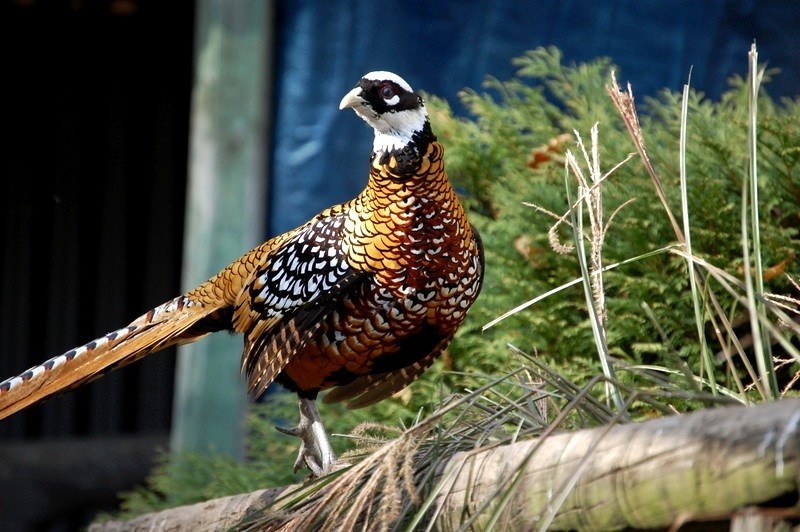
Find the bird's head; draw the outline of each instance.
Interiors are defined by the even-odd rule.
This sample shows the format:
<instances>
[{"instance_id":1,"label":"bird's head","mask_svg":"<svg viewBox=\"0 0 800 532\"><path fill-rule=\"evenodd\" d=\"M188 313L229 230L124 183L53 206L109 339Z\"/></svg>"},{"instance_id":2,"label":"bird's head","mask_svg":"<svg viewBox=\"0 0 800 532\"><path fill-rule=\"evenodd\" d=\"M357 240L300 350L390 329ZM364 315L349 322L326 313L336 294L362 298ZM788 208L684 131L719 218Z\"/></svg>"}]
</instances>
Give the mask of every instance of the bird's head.
<instances>
[{"instance_id":1,"label":"bird's head","mask_svg":"<svg viewBox=\"0 0 800 532\"><path fill-rule=\"evenodd\" d=\"M339 105L340 109L351 108L375 130L374 152L385 153L405 148L419 135L430 132L427 112L422 98L414 92L410 85L398 75L385 71L374 71L363 76L352 90L344 96Z\"/></svg>"}]
</instances>

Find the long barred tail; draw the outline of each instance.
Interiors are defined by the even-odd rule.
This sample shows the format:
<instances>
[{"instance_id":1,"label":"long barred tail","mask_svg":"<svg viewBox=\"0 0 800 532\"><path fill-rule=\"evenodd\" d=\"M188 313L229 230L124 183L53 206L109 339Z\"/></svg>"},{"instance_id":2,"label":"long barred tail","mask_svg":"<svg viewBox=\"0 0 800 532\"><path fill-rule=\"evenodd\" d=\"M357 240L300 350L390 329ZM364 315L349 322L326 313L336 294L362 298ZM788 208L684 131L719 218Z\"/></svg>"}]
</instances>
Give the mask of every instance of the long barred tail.
<instances>
[{"instance_id":1,"label":"long barred tail","mask_svg":"<svg viewBox=\"0 0 800 532\"><path fill-rule=\"evenodd\" d=\"M56 394L64 392L92 380L113 369L127 365L151 353L172 345L194 341L214 329L199 323L219 310L210 305L204 305L186 296L180 296L151 310L127 326L109 333L82 346L70 350L29 369L23 373L0 382L0 420Z\"/></svg>"},{"instance_id":2,"label":"long barred tail","mask_svg":"<svg viewBox=\"0 0 800 532\"><path fill-rule=\"evenodd\" d=\"M17 376L9 378L4 381L0 382L0 394L6 394L30 381L35 381L46 372L50 372L56 370L64 364L72 361L83 356L87 353L91 353L99 349L109 349L119 342L128 338L140 328L132 325L107 334L80 347L74 348L66 352L29 369L23 373Z\"/></svg>"}]
</instances>

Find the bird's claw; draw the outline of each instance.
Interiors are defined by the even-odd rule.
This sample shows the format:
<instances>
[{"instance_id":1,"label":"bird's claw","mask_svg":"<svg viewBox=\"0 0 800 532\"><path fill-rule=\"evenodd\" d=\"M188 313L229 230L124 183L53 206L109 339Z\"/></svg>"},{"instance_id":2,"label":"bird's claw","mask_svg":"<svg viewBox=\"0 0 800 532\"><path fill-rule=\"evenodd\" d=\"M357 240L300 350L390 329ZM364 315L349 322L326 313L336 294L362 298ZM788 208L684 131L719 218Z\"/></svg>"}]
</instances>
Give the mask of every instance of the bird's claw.
<instances>
[{"instance_id":1,"label":"bird's claw","mask_svg":"<svg viewBox=\"0 0 800 532\"><path fill-rule=\"evenodd\" d=\"M280 432L289 436L302 437L302 430L299 426L297 427L288 428L277 426L273 427Z\"/></svg>"},{"instance_id":2,"label":"bird's claw","mask_svg":"<svg viewBox=\"0 0 800 532\"><path fill-rule=\"evenodd\" d=\"M300 422L298 426L292 428L274 427L279 431L288 435L301 438L301 443L297 458L294 464L294 473L305 465L316 478L328 474L336 463L337 458L329 442L314 400L303 398L299 398L300 412Z\"/></svg>"}]
</instances>

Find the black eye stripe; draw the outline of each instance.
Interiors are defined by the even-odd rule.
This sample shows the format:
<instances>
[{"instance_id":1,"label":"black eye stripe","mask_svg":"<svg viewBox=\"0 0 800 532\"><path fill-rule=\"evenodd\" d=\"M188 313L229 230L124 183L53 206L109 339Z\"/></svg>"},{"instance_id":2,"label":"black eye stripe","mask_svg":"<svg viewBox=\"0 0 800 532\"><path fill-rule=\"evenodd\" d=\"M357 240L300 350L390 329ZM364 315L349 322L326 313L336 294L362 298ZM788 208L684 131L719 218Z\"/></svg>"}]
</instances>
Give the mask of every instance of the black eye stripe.
<instances>
[{"instance_id":1,"label":"black eye stripe","mask_svg":"<svg viewBox=\"0 0 800 532\"><path fill-rule=\"evenodd\" d=\"M384 113L404 111L405 110L422 108L421 100L414 92L410 92L392 80L383 80L363 79L357 84L362 90L362 96L373 111L379 115ZM397 102L390 104L386 102L395 98L400 98ZM391 94L382 92L385 89L391 90Z\"/></svg>"}]
</instances>

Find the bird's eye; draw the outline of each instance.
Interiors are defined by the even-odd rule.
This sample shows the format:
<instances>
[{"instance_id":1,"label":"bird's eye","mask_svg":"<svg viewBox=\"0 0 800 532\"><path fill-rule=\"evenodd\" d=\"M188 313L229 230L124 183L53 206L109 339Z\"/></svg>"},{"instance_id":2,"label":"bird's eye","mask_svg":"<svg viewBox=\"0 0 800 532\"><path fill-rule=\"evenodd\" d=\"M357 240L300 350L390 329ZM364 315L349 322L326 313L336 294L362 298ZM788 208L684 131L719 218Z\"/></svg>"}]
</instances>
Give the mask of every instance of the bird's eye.
<instances>
[{"instance_id":1,"label":"bird's eye","mask_svg":"<svg viewBox=\"0 0 800 532\"><path fill-rule=\"evenodd\" d=\"M387 100L395 96L396 92L394 86L390 83L386 83L381 86L379 91L381 97Z\"/></svg>"}]
</instances>

